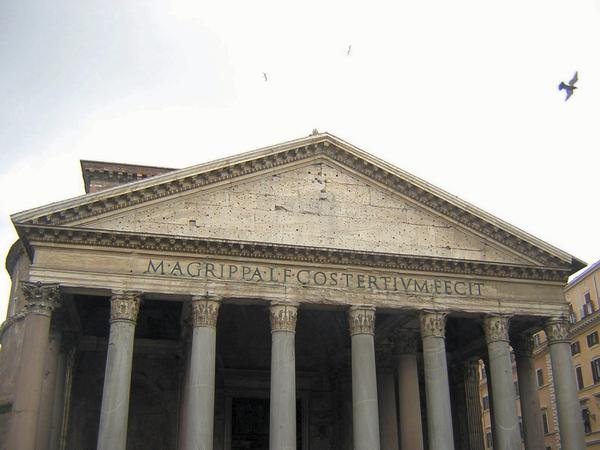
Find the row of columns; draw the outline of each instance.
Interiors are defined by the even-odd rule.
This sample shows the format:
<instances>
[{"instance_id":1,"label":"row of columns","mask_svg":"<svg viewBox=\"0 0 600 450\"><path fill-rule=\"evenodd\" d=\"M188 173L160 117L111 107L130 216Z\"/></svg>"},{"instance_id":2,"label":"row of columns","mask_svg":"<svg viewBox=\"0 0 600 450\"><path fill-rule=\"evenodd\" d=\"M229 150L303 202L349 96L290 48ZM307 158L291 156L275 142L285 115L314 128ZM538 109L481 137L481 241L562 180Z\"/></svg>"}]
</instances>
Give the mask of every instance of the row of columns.
<instances>
[{"instance_id":1,"label":"row of columns","mask_svg":"<svg viewBox=\"0 0 600 450\"><path fill-rule=\"evenodd\" d=\"M15 396L8 448L19 450L35 450L44 367L44 355L47 350L51 315L59 303L59 286L23 283L27 304L22 360L19 371L19 383ZM110 330L97 449L125 450L135 327L141 300L141 292L122 291L114 293L111 299ZM216 325L220 303L218 298L192 297L192 341L189 379L181 444L184 450L211 450L213 443L215 375ZM270 309L272 340L270 449L296 450L295 335L298 304L273 304ZM349 311L352 359L353 438L355 450L379 450L381 446L374 342L375 308L370 306L352 306ZM429 449L454 450L451 405L445 342L446 312L424 311L419 315L424 367ZM494 434L496 448L508 450L521 447L509 344L509 316L493 315L483 319L492 383ZM561 319L552 319L546 325L556 388L558 414L563 448L579 450L585 446L568 340L568 323ZM415 353L403 352L398 359L400 448L421 450L423 446L420 424L418 377ZM539 411L531 355L525 346L516 345L520 391L527 448L536 449L541 445ZM473 407L474 391L466 386L467 407Z\"/></svg>"}]
</instances>

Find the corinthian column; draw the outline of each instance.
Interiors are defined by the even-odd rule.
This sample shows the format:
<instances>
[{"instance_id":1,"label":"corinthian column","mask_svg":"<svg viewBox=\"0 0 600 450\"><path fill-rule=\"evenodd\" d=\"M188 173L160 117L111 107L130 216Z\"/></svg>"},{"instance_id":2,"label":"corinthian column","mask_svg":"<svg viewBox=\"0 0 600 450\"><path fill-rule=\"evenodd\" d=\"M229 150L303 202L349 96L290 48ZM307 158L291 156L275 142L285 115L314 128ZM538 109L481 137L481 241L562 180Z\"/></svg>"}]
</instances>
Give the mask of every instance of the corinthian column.
<instances>
[{"instance_id":1,"label":"corinthian column","mask_svg":"<svg viewBox=\"0 0 600 450\"><path fill-rule=\"evenodd\" d=\"M184 418L185 422L182 449L187 450L212 450L213 446L216 350L216 327L220 302L216 298L204 296L193 296L191 303L191 314L193 330L192 335L192 344L190 356L189 377L186 391L188 396L185 403Z\"/></svg>"},{"instance_id":2,"label":"corinthian column","mask_svg":"<svg viewBox=\"0 0 600 450\"><path fill-rule=\"evenodd\" d=\"M113 293L111 301L110 332L108 346L100 419L98 442L97 450L125 450L126 446L132 363L135 329L141 298L141 292L133 291L118 291Z\"/></svg>"},{"instance_id":3,"label":"corinthian column","mask_svg":"<svg viewBox=\"0 0 600 450\"><path fill-rule=\"evenodd\" d=\"M448 313L423 311L420 317L421 333L423 350L428 426L429 448L439 450L454 450L454 444L451 407L445 343L445 324Z\"/></svg>"},{"instance_id":4,"label":"corinthian column","mask_svg":"<svg viewBox=\"0 0 600 450\"><path fill-rule=\"evenodd\" d=\"M295 331L297 316L297 306L288 304L273 304L270 309L271 334L272 338L270 413L270 450L296 450L296 399L295 368Z\"/></svg>"},{"instance_id":5,"label":"corinthian column","mask_svg":"<svg viewBox=\"0 0 600 450\"><path fill-rule=\"evenodd\" d=\"M512 364L510 354L508 330L509 330L509 316L487 316L484 320L484 326L492 382L493 406L495 429L494 441L500 449L516 449L521 447L520 431L516 405L516 396L512 373Z\"/></svg>"},{"instance_id":6,"label":"corinthian column","mask_svg":"<svg viewBox=\"0 0 600 450\"><path fill-rule=\"evenodd\" d=\"M530 334L518 336L513 345L513 349L515 353L521 409L521 413L523 422L525 446L527 450L544 450L544 442L539 399L537 388L534 362L533 357L533 341Z\"/></svg>"},{"instance_id":7,"label":"corinthian column","mask_svg":"<svg viewBox=\"0 0 600 450\"><path fill-rule=\"evenodd\" d=\"M417 360L418 336L415 331L414 333L399 334L395 340L396 348L398 356L398 392L400 443L400 449L405 450L423 450L423 440L420 399L419 380Z\"/></svg>"},{"instance_id":8,"label":"corinthian column","mask_svg":"<svg viewBox=\"0 0 600 450\"><path fill-rule=\"evenodd\" d=\"M21 358L11 420L6 448L17 450L31 450L35 449L36 436L38 429L38 419L44 374L45 355L48 347L50 324L53 310L59 305L59 284L51 284L34 283L22 281L21 285L25 298L26 316L24 320L24 329Z\"/></svg>"},{"instance_id":9,"label":"corinthian column","mask_svg":"<svg viewBox=\"0 0 600 450\"><path fill-rule=\"evenodd\" d=\"M548 340L550 351L553 377L555 389L562 449L582 450L586 447L580 406L575 381L574 372L571 359L570 343L568 339L569 324L565 318L552 318L546 323L545 330Z\"/></svg>"},{"instance_id":10,"label":"corinthian column","mask_svg":"<svg viewBox=\"0 0 600 450\"><path fill-rule=\"evenodd\" d=\"M352 354L352 388L353 410L353 433L355 450L380 450L377 387L374 342L375 308L367 306L355 306L350 309L349 314Z\"/></svg>"},{"instance_id":11,"label":"corinthian column","mask_svg":"<svg viewBox=\"0 0 600 450\"><path fill-rule=\"evenodd\" d=\"M480 394L479 363L478 359L468 361L465 365L465 385L466 403L469 438L469 450L484 450L484 439L481 419L482 415L480 399Z\"/></svg>"}]
</instances>

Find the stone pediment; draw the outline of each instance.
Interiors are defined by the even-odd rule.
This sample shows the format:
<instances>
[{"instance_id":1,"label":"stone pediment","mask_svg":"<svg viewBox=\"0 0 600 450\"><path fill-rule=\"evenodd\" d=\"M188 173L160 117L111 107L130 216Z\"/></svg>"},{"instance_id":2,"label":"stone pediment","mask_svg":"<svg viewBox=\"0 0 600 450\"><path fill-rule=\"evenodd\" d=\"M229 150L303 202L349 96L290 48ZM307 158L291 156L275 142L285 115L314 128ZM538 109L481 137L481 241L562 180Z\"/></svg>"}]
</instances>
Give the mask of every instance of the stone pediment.
<instances>
[{"instance_id":1,"label":"stone pediment","mask_svg":"<svg viewBox=\"0 0 600 450\"><path fill-rule=\"evenodd\" d=\"M359 251L460 259L517 264L531 264L530 260L476 235L413 202L394 194L362 177L324 159L319 159L292 169L275 171L228 185L205 189L80 224L85 228L222 240L261 242Z\"/></svg>"},{"instance_id":2,"label":"stone pediment","mask_svg":"<svg viewBox=\"0 0 600 450\"><path fill-rule=\"evenodd\" d=\"M85 230L86 237L95 231L217 241L245 242L448 259L576 270L582 263L571 256L472 206L467 203L328 134L321 134L230 158L175 171L151 178L12 215L13 222L26 241L43 234L47 239L51 228L56 236L69 230Z\"/></svg>"}]
</instances>

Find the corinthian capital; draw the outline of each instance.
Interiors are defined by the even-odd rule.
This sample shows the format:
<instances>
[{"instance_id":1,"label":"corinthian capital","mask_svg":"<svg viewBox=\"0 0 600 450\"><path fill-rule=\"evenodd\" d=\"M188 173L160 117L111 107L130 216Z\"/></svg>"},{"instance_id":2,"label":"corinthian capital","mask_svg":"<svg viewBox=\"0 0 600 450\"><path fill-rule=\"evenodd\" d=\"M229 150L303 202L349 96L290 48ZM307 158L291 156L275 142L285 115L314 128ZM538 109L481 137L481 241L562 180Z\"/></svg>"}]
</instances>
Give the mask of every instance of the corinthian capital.
<instances>
[{"instance_id":1,"label":"corinthian capital","mask_svg":"<svg viewBox=\"0 0 600 450\"><path fill-rule=\"evenodd\" d=\"M142 293L138 291L114 291L111 298L111 315L110 319L111 323L117 321L123 321L136 323L140 305Z\"/></svg>"},{"instance_id":2,"label":"corinthian capital","mask_svg":"<svg viewBox=\"0 0 600 450\"><path fill-rule=\"evenodd\" d=\"M519 334L512 344L515 355L518 358L528 358L532 357L534 348L534 344L533 337L530 333Z\"/></svg>"},{"instance_id":3,"label":"corinthian capital","mask_svg":"<svg viewBox=\"0 0 600 450\"><path fill-rule=\"evenodd\" d=\"M205 327L216 328L220 303L220 299L209 296L192 296L191 307L192 327Z\"/></svg>"},{"instance_id":4,"label":"corinthian capital","mask_svg":"<svg viewBox=\"0 0 600 450\"><path fill-rule=\"evenodd\" d=\"M26 302L25 306L27 313L51 316L54 309L56 309L60 304L60 292L58 283L50 283L32 282L22 281L21 286Z\"/></svg>"},{"instance_id":5,"label":"corinthian capital","mask_svg":"<svg viewBox=\"0 0 600 450\"><path fill-rule=\"evenodd\" d=\"M509 325L510 317L501 315L492 315L484 317L484 327L486 343L489 344L493 342L504 341L509 343Z\"/></svg>"},{"instance_id":6,"label":"corinthian capital","mask_svg":"<svg viewBox=\"0 0 600 450\"><path fill-rule=\"evenodd\" d=\"M374 335L375 327L375 307L367 306L352 306L350 309L348 314L350 327L350 335L363 334L369 334Z\"/></svg>"},{"instance_id":7,"label":"corinthian capital","mask_svg":"<svg viewBox=\"0 0 600 450\"><path fill-rule=\"evenodd\" d=\"M421 337L438 337L445 338L445 326L448 313L444 312L434 311L422 311L420 315Z\"/></svg>"},{"instance_id":8,"label":"corinthian capital","mask_svg":"<svg viewBox=\"0 0 600 450\"><path fill-rule=\"evenodd\" d=\"M297 319L297 305L287 304L273 304L270 308L270 316L271 330L272 332L279 331L295 332Z\"/></svg>"},{"instance_id":9,"label":"corinthian capital","mask_svg":"<svg viewBox=\"0 0 600 450\"><path fill-rule=\"evenodd\" d=\"M554 318L548 319L545 325L545 331L549 344L565 342L569 342L568 336L569 332L569 323L566 319L561 317Z\"/></svg>"}]
</instances>

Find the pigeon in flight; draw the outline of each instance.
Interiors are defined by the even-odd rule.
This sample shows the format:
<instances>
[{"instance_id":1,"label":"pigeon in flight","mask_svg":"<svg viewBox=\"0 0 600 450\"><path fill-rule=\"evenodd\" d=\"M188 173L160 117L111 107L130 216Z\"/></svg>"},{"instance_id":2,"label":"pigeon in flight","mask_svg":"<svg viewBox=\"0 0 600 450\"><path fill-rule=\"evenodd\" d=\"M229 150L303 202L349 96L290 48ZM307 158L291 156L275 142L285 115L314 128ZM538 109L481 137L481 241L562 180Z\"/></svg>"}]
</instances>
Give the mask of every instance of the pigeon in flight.
<instances>
[{"instance_id":1,"label":"pigeon in flight","mask_svg":"<svg viewBox=\"0 0 600 450\"><path fill-rule=\"evenodd\" d=\"M264 72L263 73L264 81L267 82L268 80L267 74Z\"/></svg>"},{"instance_id":2,"label":"pigeon in flight","mask_svg":"<svg viewBox=\"0 0 600 450\"><path fill-rule=\"evenodd\" d=\"M560 90L559 91L564 89L566 92L566 96L565 101L569 99L573 94L574 90L578 88L574 84L578 81L578 72L576 71L572 79L567 83L561 82L558 88Z\"/></svg>"},{"instance_id":3,"label":"pigeon in flight","mask_svg":"<svg viewBox=\"0 0 600 450\"><path fill-rule=\"evenodd\" d=\"M351 52L352 45L349 45L347 51L347 56L349 56Z\"/></svg>"}]
</instances>

